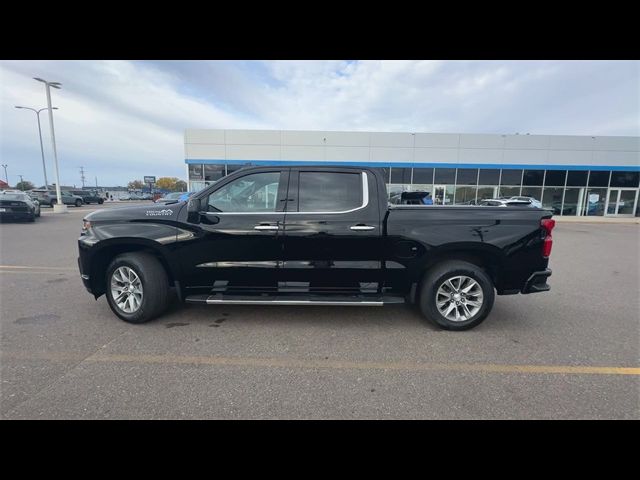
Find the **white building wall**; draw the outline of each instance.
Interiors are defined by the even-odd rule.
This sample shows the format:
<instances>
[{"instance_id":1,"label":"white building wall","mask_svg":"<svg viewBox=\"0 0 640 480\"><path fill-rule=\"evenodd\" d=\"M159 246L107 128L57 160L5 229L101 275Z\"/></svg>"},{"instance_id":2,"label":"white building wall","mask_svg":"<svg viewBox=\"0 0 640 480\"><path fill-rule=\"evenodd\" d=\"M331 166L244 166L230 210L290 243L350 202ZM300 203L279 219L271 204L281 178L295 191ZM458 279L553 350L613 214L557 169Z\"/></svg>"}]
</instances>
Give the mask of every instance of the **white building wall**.
<instances>
[{"instance_id":1,"label":"white building wall","mask_svg":"<svg viewBox=\"0 0 640 480\"><path fill-rule=\"evenodd\" d=\"M603 137L581 136L457 134L311 131L189 129L185 131L185 160L232 161L295 161L359 162L388 164L401 163L439 163L506 166L533 165L598 166L640 167L640 137Z\"/></svg>"}]
</instances>

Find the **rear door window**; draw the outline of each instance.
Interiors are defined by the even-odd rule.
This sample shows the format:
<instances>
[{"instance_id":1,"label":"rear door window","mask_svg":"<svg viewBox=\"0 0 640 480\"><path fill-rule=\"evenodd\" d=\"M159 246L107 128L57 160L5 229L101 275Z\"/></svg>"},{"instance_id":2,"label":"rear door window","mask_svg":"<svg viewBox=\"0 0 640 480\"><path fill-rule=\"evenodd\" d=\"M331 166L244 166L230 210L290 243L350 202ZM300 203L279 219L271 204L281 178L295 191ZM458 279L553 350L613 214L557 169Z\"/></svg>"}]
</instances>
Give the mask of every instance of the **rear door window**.
<instances>
[{"instance_id":1,"label":"rear door window","mask_svg":"<svg viewBox=\"0 0 640 480\"><path fill-rule=\"evenodd\" d=\"M300 212L344 212L356 209L363 205L363 187L362 174L358 173L338 172L324 172L303 171L299 172L299 186L298 195Z\"/></svg>"}]
</instances>

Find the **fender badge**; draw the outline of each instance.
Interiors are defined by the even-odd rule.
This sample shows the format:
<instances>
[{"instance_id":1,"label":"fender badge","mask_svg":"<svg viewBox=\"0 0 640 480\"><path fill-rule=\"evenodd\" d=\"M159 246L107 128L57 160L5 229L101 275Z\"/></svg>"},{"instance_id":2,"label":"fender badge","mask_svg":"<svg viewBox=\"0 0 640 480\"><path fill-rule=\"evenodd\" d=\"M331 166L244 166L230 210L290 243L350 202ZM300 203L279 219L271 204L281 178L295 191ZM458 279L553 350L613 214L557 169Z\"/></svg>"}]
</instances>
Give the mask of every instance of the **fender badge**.
<instances>
[{"instance_id":1,"label":"fender badge","mask_svg":"<svg viewBox=\"0 0 640 480\"><path fill-rule=\"evenodd\" d=\"M164 209L162 210L147 210L145 213L146 216L171 216L174 212L170 209Z\"/></svg>"}]
</instances>

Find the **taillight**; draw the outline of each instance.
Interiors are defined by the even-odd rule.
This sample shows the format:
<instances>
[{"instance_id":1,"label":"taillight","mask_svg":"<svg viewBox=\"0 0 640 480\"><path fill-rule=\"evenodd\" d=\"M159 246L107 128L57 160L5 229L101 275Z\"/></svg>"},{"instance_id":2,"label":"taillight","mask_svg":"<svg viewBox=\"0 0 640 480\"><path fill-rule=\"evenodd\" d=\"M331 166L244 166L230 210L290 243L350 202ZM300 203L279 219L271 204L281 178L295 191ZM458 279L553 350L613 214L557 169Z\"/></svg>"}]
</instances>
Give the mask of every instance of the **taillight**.
<instances>
[{"instance_id":1,"label":"taillight","mask_svg":"<svg viewBox=\"0 0 640 480\"><path fill-rule=\"evenodd\" d=\"M555 219L541 219L541 227L546 231L546 235L543 241L542 254L544 258L549 258L552 248L553 241L552 236L552 231L555 226Z\"/></svg>"}]
</instances>

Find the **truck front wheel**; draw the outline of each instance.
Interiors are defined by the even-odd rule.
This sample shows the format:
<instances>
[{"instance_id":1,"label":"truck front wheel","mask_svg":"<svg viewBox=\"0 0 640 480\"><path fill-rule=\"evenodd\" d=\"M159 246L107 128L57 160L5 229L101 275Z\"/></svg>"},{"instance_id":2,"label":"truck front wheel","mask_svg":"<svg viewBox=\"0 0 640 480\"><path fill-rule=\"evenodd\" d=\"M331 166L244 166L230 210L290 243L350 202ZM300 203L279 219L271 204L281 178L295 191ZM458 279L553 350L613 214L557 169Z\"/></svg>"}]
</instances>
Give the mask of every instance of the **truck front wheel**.
<instances>
[{"instance_id":1,"label":"truck front wheel","mask_svg":"<svg viewBox=\"0 0 640 480\"><path fill-rule=\"evenodd\" d=\"M452 260L441 263L426 273L420 288L419 305L422 313L429 320L444 329L451 330L465 330L473 328L479 324L487 317L491 310L495 299L494 286L490 278L484 270L474 264L463 261Z\"/></svg>"},{"instance_id":2,"label":"truck front wheel","mask_svg":"<svg viewBox=\"0 0 640 480\"><path fill-rule=\"evenodd\" d=\"M107 269L106 278L106 296L111 310L121 319L130 323L144 323L163 313L168 304L169 292L168 277L162 265L153 255L142 252L120 254L111 263Z\"/></svg>"}]
</instances>

